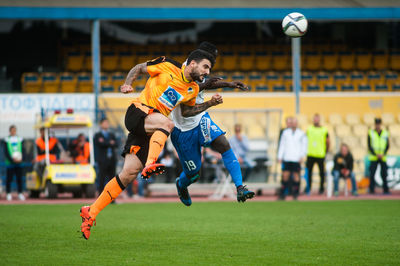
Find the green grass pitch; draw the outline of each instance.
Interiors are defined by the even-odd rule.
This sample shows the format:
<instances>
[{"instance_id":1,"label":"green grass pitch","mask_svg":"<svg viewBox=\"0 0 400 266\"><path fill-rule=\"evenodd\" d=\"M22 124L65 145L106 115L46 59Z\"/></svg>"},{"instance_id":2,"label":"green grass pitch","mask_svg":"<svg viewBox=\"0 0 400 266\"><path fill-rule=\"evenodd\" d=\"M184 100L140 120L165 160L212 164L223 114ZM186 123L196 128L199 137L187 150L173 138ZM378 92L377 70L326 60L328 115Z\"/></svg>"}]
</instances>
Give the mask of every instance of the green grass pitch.
<instances>
[{"instance_id":1,"label":"green grass pitch","mask_svg":"<svg viewBox=\"0 0 400 266\"><path fill-rule=\"evenodd\" d=\"M81 221L79 214L79 205L0 205L0 261L2 265L400 265L400 201L391 200L381 201L364 201L291 202L248 202L241 204L234 202L195 203L189 208L179 203L120 204L108 206L97 218L97 225L92 230L91 238L87 241L80 237L79 229Z\"/></svg>"}]
</instances>

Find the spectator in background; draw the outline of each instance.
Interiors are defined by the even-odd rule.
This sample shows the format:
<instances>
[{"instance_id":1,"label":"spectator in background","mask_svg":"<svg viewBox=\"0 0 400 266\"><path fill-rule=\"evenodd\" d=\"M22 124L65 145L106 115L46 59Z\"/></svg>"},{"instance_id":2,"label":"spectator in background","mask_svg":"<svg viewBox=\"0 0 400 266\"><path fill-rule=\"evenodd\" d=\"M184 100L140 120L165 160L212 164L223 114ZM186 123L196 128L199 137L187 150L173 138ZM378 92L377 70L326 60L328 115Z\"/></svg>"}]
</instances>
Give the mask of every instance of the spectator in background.
<instances>
[{"instance_id":1,"label":"spectator in background","mask_svg":"<svg viewBox=\"0 0 400 266\"><path fill-rule=\"evenodd\" d=\"M40 137L39 137L35 140L35 144L37 152L37 155L35 159L35 169L38 174L38 176L42 177L46 164L46 155L45 134L45 128L40 128ZM59 151L60 150L58 146L60 145L57 138L49 136L49 144L48 142L49 148L48 146L49 152L49 158L50 162L54 162L53 163L57 161L57 157L56 156Z\"/></svg>"},{"instance_id":2,"label":"spectator in background","mask_svg":"<svg viewBox=\"0 0 400 266\"><path fill-rule=\"evenodd\" d=\"M293 183L292 190L293 196L296 200L299 193L301 164L306 155L307 151L307 139L303 131L297 127L298 123L296 118L291 118L290 123L290 128L283 130L279 144L278 157L279 163L282 163L282 185L280 195L280 199L285 199L289 189L289 181L291 174L293 177Z\"/></svg>"},{"instance_id":3,"label":"spectator in background","mask_svg":"<svg viewBox=\"0 0 400 266\"><path fill-rule=\"evenodd\" d=\"M370 129L368 133L368 147L369 151L370 171L370 194L375 194L375 172L379 163L381 167L381 176L383 183L383 188L384 194L390 194L387 181L387 166L386 162L387 158L386 155L388 151L389 147L389 132L382 128L382 120L379 118L375 118L375 129Z\"/></svg>"},{"instance_id":4,"label":"spectator in background","mask_svg":"<svg viewBox=\"0 0 400 266\"><path fill-rule=\"evenodd\" d=\"M353 157L351 153L347 144L342 143L339 152L335 155L334 160L334 167L332 172L334 179L334 195L337 196L339 195L338 189L339 185L339 177L344 177L347 183L347 178L351 178L352 188L352 194L357 197L357 187L355 177L353 170L354 162Z\"/></svg>"},{"instance_id":5,"label":"spectator in background","mask_svg":"<svg viewBox=\"0 0 400 266\"><path fill-rule=\"evenodd\" d=\"M117 142L116 137L113 133L109 131L109 122L107 118L103 118L100 122L100 131L94 135L94 144L96 151L96 160L98 168L98 181L99 187L98 186L99 195L103 190L105 185L109 180L115 176L116 170L117 159L116 154Z\"/></svg>"},{"instance_id":6,"label":"spectator in background","mask_svg":"<svg viewBox=\"0 0 400 266\"><path fill-rule=\"evenodd\" d=\"M308 177L308 185L306 189L306 193L308 194L311 192L312 182L312 172L314 164L317 163L319 168L320 178L320 182L319 195L324 193L325 170L324 163L326 154L329 149L330 142L327 128L320 125L320 114L315 114L313 118L313 125L308 128L307 131L308 146L307 155L307 160L306 164Z\"/></svg>"},{"instance_id":7,"label":"spectator in background","mask_svg":"<svg viewBox=\"0 0 400 266\"><path fill-rule=\"evenodd\" d=\"M248 159L247 158L247 154L249 150L249 142L246 136L242 135L242 126L239 124L235 124L234 129L235 135L229 139L229 143L241 166L241 167L244 171L243 177L243 181L246 181L249 174L250 174L251 170L251 165Z\"/></svg>"},{"instance_id":8,"label":"spectator in background","mask_svg":"<svg viewBox=\"0 0 400 266\"><path fill-rule=\"evenodd\" d=\"M23 168L22 164L24 156L23 143L23 138L17 136L17 129L15 125L11 125L9 128L10 135L4 139L4 147L5 161L7 170L6 181L6 197L7 201L12 201L11 188L12 180L15 174L17 183L18 196L19 200L24 201L25 197L23 194L23 179L22 181L23 173Z\"/></svg>"},{"instance_id":9,"label":"spectator in background","mask_svg":"<svg viewBox=\"0 0 400 266\"><path fill-rule=\"evenodd\" d=\"M90 155L90 148L89 144L86 140L85 134L81 133L80 133L77 138L70 143L69 148L70 154L73 159L73 163L80 164L87 164L89 163Z\"/></svg>"}]
</instances>

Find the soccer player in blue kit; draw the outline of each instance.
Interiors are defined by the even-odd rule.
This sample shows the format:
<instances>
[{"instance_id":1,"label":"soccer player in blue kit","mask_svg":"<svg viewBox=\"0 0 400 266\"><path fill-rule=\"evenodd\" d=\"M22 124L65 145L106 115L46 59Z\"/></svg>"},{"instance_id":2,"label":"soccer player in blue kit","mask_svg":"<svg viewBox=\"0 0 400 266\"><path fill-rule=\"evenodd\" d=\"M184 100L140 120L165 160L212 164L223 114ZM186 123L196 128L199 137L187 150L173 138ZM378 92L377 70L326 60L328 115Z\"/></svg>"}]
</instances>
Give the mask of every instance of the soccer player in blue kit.
<instances>
[{"instance_id":1,"label":"soccer player in blue kit","mask_svg":"<svg viewBox=\"0 0 400 266\"><path fill-rule=\"evenodd\" d=\"M213 96L211 100L204 102L204 90L227 87L236 88L247 91L247 87L242 82L227 82L223 81L219 78L212 78L199 84L200 91L196 99L196 105L190 109L182 105L177 106L171 113L171 117L174 122L175 126L171 134L171 140L177 152L183 168L183 171L176 180L176 185L179 197L182 203L189 207L192 203L191 198L187 187L199 179L199 173L201 166L201 147L210 147L220 153L225 166L230 174L237 189L237 198L238 202L244 202L248 199L254 197L255 193L247 189L242 183L242 177L240 165L225 136L225 132L220 129L212 120L209 114L205 111L196 111L196 106L201 107L204 105L208 108L222 103L222 97L217 94ZM216 47L212 44L207 42L202 42L198 48L212 54L216 58L218 54ZM201 110L205 108L197 108Z\"/></svg>"}]
</instances>

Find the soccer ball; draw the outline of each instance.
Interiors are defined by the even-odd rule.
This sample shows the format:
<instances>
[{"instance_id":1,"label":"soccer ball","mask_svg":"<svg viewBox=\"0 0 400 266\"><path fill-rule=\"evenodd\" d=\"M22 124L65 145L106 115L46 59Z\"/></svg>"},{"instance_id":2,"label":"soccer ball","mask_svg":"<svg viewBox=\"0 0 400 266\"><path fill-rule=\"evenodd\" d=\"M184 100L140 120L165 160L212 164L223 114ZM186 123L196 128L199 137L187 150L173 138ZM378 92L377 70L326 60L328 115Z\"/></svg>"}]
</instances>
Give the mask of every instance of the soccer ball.
<instances>
[{"instance_id":1,"label":"soccer ball","mask_svg":"<svg viewBox=\"0 0 400 266\"><path fill-rule=\"evenodd\" d=\"M282 26L283 32L287 35L291 37L299 37L303 36L306 32L308 27L308 22L307 20L303 14L296 12L294 12L289 14L284 18L282 22Z\"/></svg>"}]
</instances>

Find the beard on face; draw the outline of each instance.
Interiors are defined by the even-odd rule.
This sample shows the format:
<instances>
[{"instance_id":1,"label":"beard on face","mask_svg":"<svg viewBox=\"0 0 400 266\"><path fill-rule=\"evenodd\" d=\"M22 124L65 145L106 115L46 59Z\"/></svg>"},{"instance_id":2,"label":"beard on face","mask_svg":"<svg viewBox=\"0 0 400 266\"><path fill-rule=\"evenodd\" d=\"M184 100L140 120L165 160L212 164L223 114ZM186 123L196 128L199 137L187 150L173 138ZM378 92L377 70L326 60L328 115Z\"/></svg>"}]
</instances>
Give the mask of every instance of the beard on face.
<instances>
[{"instance_id":1,"label":"beard on face","mask_svg":"<svg viewBox=\"0 0 400 266\"><path fill-rule=\"evenodd\" d=\"M202 82L204 78L204 77L201 76L199 72L197 72L194 68L191 73L190 71L190 77L193 78L191 79L195 81Z\"/></svg>"}]
</instances>

